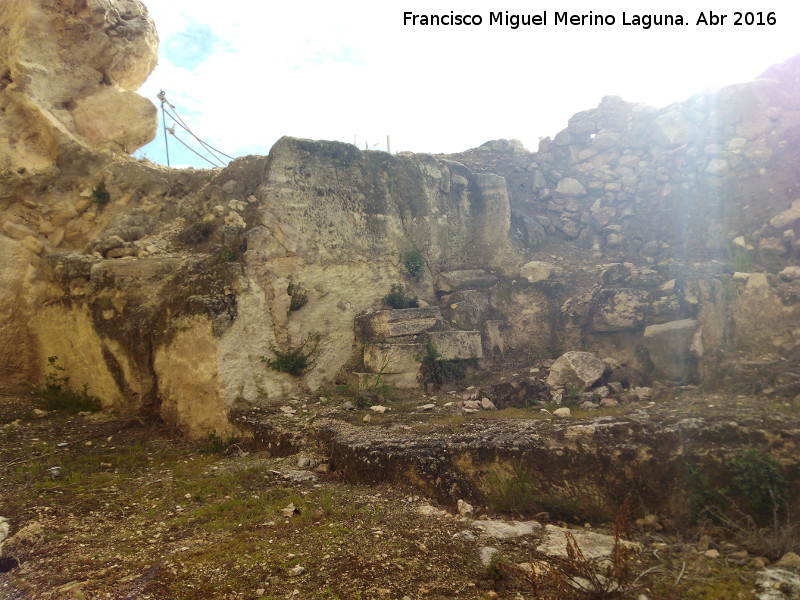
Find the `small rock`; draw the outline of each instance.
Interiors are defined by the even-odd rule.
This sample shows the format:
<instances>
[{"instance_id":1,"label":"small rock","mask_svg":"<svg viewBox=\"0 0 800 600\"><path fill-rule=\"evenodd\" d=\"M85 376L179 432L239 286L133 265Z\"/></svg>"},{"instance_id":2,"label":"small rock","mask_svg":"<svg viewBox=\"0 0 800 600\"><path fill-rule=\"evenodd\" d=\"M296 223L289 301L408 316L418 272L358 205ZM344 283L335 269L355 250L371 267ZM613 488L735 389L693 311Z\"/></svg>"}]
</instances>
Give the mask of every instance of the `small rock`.
<instances>
[{"instance_id":1,"label":"small rock","mask_svg":"<svg viewBox=\"0 0 800 600\"><path fill-rule=\"evenodd\" d=\"M486 546L479 549L479 555L481 563L484 567L488 567L492 562L494 556L500 553L497 548Z\"/></svg>"},{"instance_id":2,"label":"small rock","mask_svg":"<svg viewBox=\"0 0 800 600\"><path fill-rule=\"evenodd\" d=\"M311 461L310 457L302 456L298 458L297 464L298 468L307 468L311 466Z\"/></svg>"},{"instance_id":3,"label":"small rock","mask_svg":"<svg viewBox=\"0 0 800 600\"><path fill-rule=\"evenodd\" d=\"M763 569L769 564L769 560L765 557L756 557L753 561L752 563L753 567L759 569Z\"/></svg>"},{"instance_id":4,"label":"small rock","mask_svg":"<svg viewBox=\"0 0 800 600\"><path fill-rule=\"evenodd\" d=\"M261 597L265 595L266 593L266 589L262 588L260 588L255 591L257 597Z\"/></svg>"},{"instance_id":5,"label":"small rock","mask_svg":"<svg viewBox=\"0 0 800 600\"><path fill-rule=\"evenodd\" d=\"M585 400L587 401L582 402L580 406L580 408L584 409L585 410L592 410L597 408L597 405L593 402L589 400Z\"/></svg>"},{"instance_id":6,"label":"small rock","mask_svg":"<svg viewBox=\"0 0 800 600\"><path fill-rule=\"evenodd\" d=\"M605 408L609 408L618 406L619 404L620 403L616 400L612 398L602 398L600 402L600 406Z\"/></svg>"},{"instance_id":7,"label":"small rock","mask_svg":"<svg viewBox=\"0 0 800 600\"><path fill-rule=\"evenodd\" d=\"M289 518L300 514L300 510L293 504L295 503L291 503L286 507L281 510L282 516Z\"/></svg>"},{"instance_id":8,"label":"small rock","mask_svg":"<svg viewBox=\"0 0 800 600\"><path fill-rule=\"evenodd\" d=\"M566 407L562 407L555 410L554 410L552 414L557 417L562 418L570 417L571 416L571 412L570 408Z\"/></svg>"},{"instance_id":9,"label":"small rock","mask_svg":"<svg viewBox=\"0 0 800 600\"><path fill-rule=\"evenodd\" d=\"M477 536L473 532L466 530L453 534L453 539L463 540L464 541L471 542L477 540Z\"/></svg>"},{"instance_id":10,"label":"small rock","mask_svg":"<svg viewBox=\"0 0 800 600\"><path fill-rule=\"evenodd\" d=\"M355 409L355 405L352 401L347 401L341 404L341 408L345 410L353 410Z\"/></svg>"},{"instance_id":11,"label":"small rock","mask_svg":"<svg viewBox=\"0 0 800 600\"><path fill-rule=\"evenodd\" d=\"M315 472L323 474L325 473L329 473L331 470L330 464L328 463L321 463L315 468Z\"/></svg>"},{"instance_id":12,"label":"small rock","mask_svg":"<svg viewBox=\"0 0 800 600\"><path fill-rule=\"evenodd\" d=\"M773 566L779 567L790 568L800 568L800 556L794 552L791 551L784 554Z\"/></svg>"},{"instance_id":13,"label":"small rock","mask_svg":"<svg viewBox=\"0 0 800 600\"><path fill-rule=\"evenodd\" d=\"M473 506L467 502L461 499L457 500L457 510L458 514L462 516L466 516L472 514L475 510Z\"/></svg>"},{"instance_id":14,"label":"small rock","mask_svg":"<svg viewBox=\"0 0 800 600\"><path fill-rule=\"evenodd\" d=\"M720 554L718 550L714 549L709 549L704 552L704 556L705 556L710 559L714 559L719 558Z\"/></svg>"},{"instance_id":15,"label":"small rock","mask_svg":"<svg viewBox=\"0 0 800 600\"><path fill-rule=\"evenodd\" d=\"M363 422L371 422L372 418L369 414L366 414L362 419Z\"/></svg>"},{"instance_id":16,"label":"small rock","mask_svg":"<svg viewBox=\"0 0 800 600\"><path fill-rule=\"evenodd\" d=\"M497 408L493 402L488 398L483 397L480 402L480 405L483 410L497 410Z\"/></svg>"},{"instance_id":17,"label":"small rock","mask_svg":"<svg viewBox=\"0 0 800 600\"><path fill-rule=\"evenodd\" d=\"M779 272L779 278L785 281L792 281L800 279L800 266L793 265L785 268Z\"/></svg>"},{"instance_id":18,"label":"small rock","mask_svg":"<svg viewBox=\"0 0 800 600\"><path fill-rule=\"evenodd\" d=\"M370 411L371 410L377 413L382 414L391 409L388 409L390 408L380 405L375 405L370 407Z\"/></svg>"},{"instance_id":19,"label":"small rock","mask_svg":"<svg viewBox=\"0 0 800 600\"><path fill-rule=\"evenodd\" d=\"M436 405L432 403L428 403L417 408L422 411L429 411L434 409Z\"/></svg>"},{"instance_id":20,"label":"small rock","mask_svg":"<svg viewBox=\"0 0 800 600\"><path fill-rule=\"evenodd\" d=\"M49 414L48 411L36 408L34 409L33 410L33 414L34 418L39 419L46 417Z\"/></svg>"},{"instance_id":21,"label":"small rock","mask_svg":"<svg viewBox=\"0 0 800 600\"><path fill-rule=\"evenodd\" d=\"M703 534L700 538L696 546L698 552L704 552L709 549L712 543L712 539L709 535Z\"/></svg>"},{"instance_id":22,"label":"small rock","mask_svg":"<svg viewBox=\"0 0 800 600\"><path fill-rule=\"evenodd\" d=\"M7 538L10 530L10 524L8 520L4 517L0 516L0 543Z\"/></svg>"},{"instance_id":23,"label":"small rock","mask_svg":"<svg viewBox=\"0 0 800 600\"><path fill-rule=\"evenodd\" d=\"M305 573L306 573L306 568L302 566L298 565L289 570L289 574L292 576L299 576Z\"/></svg>"},{"instance_id":24,"label":"small rock","mask_svg":"<svg viewBox=\"0 0 800 600\"><path fill-rule=\"evenodd\" d=\"M476 400L469 400L462 402L462 406L464 409L477 410L481 408L481 403Z\"/></svg>"}]
</instances>

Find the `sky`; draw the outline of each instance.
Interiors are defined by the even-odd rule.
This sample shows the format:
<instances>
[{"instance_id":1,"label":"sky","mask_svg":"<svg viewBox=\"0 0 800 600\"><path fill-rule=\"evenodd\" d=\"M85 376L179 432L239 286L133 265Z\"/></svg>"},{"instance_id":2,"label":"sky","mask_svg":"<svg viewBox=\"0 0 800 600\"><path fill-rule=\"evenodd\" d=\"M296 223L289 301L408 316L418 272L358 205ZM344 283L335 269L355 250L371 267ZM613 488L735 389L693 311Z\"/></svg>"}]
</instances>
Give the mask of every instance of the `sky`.
<instances>
[{"instance_id":1,"label":"sky","mask_svg":"<svg viewBox=\"0 0 800 600\"><path fill-rule=\"evenodd\" d=\"M138 92L161 106L156 96L161 89L189 129L208 144L231 157L266 153L282 135L354 143L360 148L381 150L402 151L437 153L460 152L497 138L519 139L529 150L536 150L540 139L563 130L572 114L595 107L606 94L658 107L689 98L692 94L754 79L768 67L799 53L800 3L722 1L544 0L539 2L483 0L262 1L246 0L143 0L156 23L160 39L159 65ZM404 14L481 15L481 26L414 26L404 23ZM547 24L518 27L489 24L491 12L547 16ZM170 165L175 166L211 167L169 135ZM640 15L681 15L688 24L646 28L622 24ZM554 23L557 12L571 15L614 16L614 25L567 25ZM166 165L165 140L160 124L157 138L134 155ZM735 12L748 13L765 25L734 25ZM700 14L727 15L720 25L697 24ZM178 126L175 135L187 143L194 140Z\"/></svg>"}]
</instances>

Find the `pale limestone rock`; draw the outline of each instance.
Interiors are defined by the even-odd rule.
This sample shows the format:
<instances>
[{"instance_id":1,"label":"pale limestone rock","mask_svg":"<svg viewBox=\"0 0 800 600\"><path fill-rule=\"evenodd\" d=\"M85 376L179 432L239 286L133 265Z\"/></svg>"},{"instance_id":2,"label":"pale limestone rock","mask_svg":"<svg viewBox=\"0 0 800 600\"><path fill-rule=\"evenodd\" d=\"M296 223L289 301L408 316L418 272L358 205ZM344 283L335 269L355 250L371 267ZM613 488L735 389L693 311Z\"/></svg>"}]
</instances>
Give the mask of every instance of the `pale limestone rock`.
<instances>
[{"instance_id":1,"label":"pale limestone rock","mask_svg":"<svg viewBox=\"0 0 800 600\"><path fill-rule=\"evenodd\" d=\"M581 391L588 389L603 375L605 368L603 361L591 353L579 351L571 351L564 354L553 363L546 381L547 385L552 389L574 387Z\"/></svg>"},{"instance_id":2,"label":"pale limestone rock","mask_svg":"<svg viewBox=\"0 0 800 600\"><path fill-rule=\"evenodd\" d=\"M42 524L37 521L32 521L20 529L13 535L5 540L0 547L0 556L13 558L20 562L27 560L34 552L40 548L45 541L45 530Z\"/></svg>"},{"instance_id":3,"label":"pale limestone rock","mask_svg":"<svg viewBox=\"0 0 800 600\"><path fill-rule=\"evenodd\" d=\"M520 269L520 276L524 278L530 283L534 283L548 280L556 273L559 268L549 263L541 261L530 261L522 266Z\"/></svg>"},{"instance_id":4,"label":"pale limestone rock","mask_svg":"<svg viewBox=\"0 0 800 600\"><path fill-rule=\"evenodd\" d=\"M484 535L499 539L506 539L530 535L542 529L542 525L535 521L515 521L509 522L494 520L476 520L472 522L473 527L480 530Z\"/></svg>"},{"instance_id":5,"label":"pale limestone rock","mask_svg":"<svg viewBox=\"0 0 800 600\"><path fill-rule=\"evenodd\" d=\"M594 300L595 304L592 326L594 331L620 331L640 327L644 322L648 306L649 295L646 291L639 289L620 288L602 290Z\"/></svg>"},{"instance_id":6,"label":"pale limestone rock","mask_svg":"<svg viewBox=\"0 0 800 600\"><path fill-rule=\"evenodd\" d=\"M383 344L366 344L364 351L364 363L367 368L374 373L384 373L388 374L401 373L412 373L416 374L419 370L420 362L419 357L424 348L419 344Z\"/></svg>"},{"instance_id":7,"label":"pale limestone rock","mask_svg":"<svg viewBox=\"0 0 800 600\"><path fill-rule=\"evenodd\" d=\"M728 162L724 159L719 158L715 158L709 161L706 167L705 172L711 175L722 177L727 176L730 172L730 166Z\"/></svg>"},{"instance_id":8,"label":"pale limestone rock","mask_svg":"<svg viewBox=\"0 0 800 600\"><path fill-rule=\"evenodd\" d=\"M694 137L694 127L692 124L681 111L674 109L661 115L655 119L653 136L655 141L668 147L674 147L688 142Z\"/></svg>"},{"instance_id":9,"label":"pale limestone rock","mask_svg":"<svg viewBox=\"0 0 800 600\"><path fill-rule=\"evenodd\" d=\"M0 121L0 171L24 168L33 173L51 167L54 160L82 148L129 153L153 138L156 127L156 111L153 105L132 92L143 83L156 64L158 40L154 25L140 0L88 0L65 10L48 0L7 0L11 3L0 14L0 30L7 32L0 40L0 74L8 74L9 84L0 86L0 105L4 109Z\"/></svg>"},{"instance_id":10,"label":"pale limestone rock","mask_svg":"<svg viewBox=\"0 0 800 600\"><path fill-rule=\"evenodd\" d=\"M35 357L36 347L35 338L27 324L33 309L34 294L32 288L35 271L29 260L29 253L22 244L0 233L0 338L6 351L0 351L0 378L10 382L22 383L31 381L40 368L39 362Z\"/></svg>"},{"instance_id":11,"label":"pale limestone rock","mask_svg":"<svg viewBox=\"0 0 800 600\"><path fill-rule=\"evenodd\" d=\"M479 359L483 357L481 338L480 332L476 331L442 331L438 332L432 332L428 334L430 340L443 359L449 360L460 359Z\"/></svg>"},{"instance_id":12,"label":"pale limestone rock","mask_svg":"<svg viewBox=\"0 0 800 600\"><path fill-rule=\"evenodd\" d=\"M438 291L455 291L464 289L479 288L487 288L496 284L498 280L496 276L481 269L472 269L468 270L464 270L445 272L441 273L437 286Z\"/></svg>"},{"instance_id":13,"label":"pale limestone rock","mask_svg":"<svg viewBox=\"0 0 800 600\"><path fill-rule=\"evenodd\" d=\"M561 195L571 197L578 197L586 195L586 190L580 182L573 178L564 178L559 181L554 192Z\"/></svg>"},{"instance_id":14,"label":"pale limestone rock","mask_svg":"<svg viewBox=\"0 0 800 600\"><path fill-rule=\"evenodd\" d=\"M800 556L794 552L786 552L774 565L775 567L788 568L800 569Z\"/></svg>"},{"instance_id":15,"label":"pale limestone rock","mask_svg":"<svg viewBox=\"0 0 800 600\"><path fill-rule=\"evenodd\" d=\"M691 319L683 319L662 324L648 326L644 332L644 343L650 358L659 374L672 380L684 380L693 374L695 370L692 365L690 351L695 332L698 326L698 321Z\"/></svg>"},{"instance_id":16,"label":"pale limestone rock","mask_svg":"<svg viewBox=\"0 0 800 600\"><path fill-rule=\"evenodd\" d=\"M568 407L561 407L554 410L552 414L559 418L566 418L571 416L571 409Z\"/></svg>"},{"instance_id":17,"label":"pale limestone rock","mask_svg":"<svg viewBox=\"0 0 800 600\"><path fill-rule=\"evenodd\" d=\"M800 200L796 200L792 202L791 207L783 211L770 219L770 225L775 228L782 229L800 220Z\"/></svg>"},{"instance_id":18,"label":"pale limestone rock","mask_svg":"<svg viewBox=\"0 0 800 600\"><path fill-rule=\"evenodd\" d=\"M571 534L574 538L584 556L588 559L598 559L612 556L615 540L614 536L606 535L588 531L575 529L571 530L548 524L545 528L545 536L536 550L550 556L567 557L567 533ZM625 547L637 551L641 550L640 544L623 540L619 540Z\"/></svg>"},{"instance_id":19,"label":"pale limestone rock","mask_svg":"<svg viewBox=\"0 0 800 600\"><path fill-rule=\"evenodd\" d=\"M356 320L356 327L363 339L375 341L389 341L391 338L422 333L434 327L441 322L441 314L438 307L429 307L427 308L396 309L377 311L359 315Z\"/></svg>"},{"instance_id":20,"label":"pale limestone rock","mask_svg":"<svg viewBox=\"0 0 800 600\"><path fill-rule=\"evenodd\" d=\"M102 87L93 94L78 100L72 113L75 131L80 136L93 148L112 150L120 150L126 153L131 153L150 142L155 135L153 124L157 117L156 107L148 100L131 91L110 87Z\"/></svg>"},{"instance_id":21,"label":"pale limestone rock","mask_svg":"<svg viewBox=\"0 0 800 600\"><path fill-rule=\"evenodd\" d=\"M794 281L800 279L800 266L792 265L781 270L778 274L781 280L788 281Z\"/></svg>"}]
</instances>

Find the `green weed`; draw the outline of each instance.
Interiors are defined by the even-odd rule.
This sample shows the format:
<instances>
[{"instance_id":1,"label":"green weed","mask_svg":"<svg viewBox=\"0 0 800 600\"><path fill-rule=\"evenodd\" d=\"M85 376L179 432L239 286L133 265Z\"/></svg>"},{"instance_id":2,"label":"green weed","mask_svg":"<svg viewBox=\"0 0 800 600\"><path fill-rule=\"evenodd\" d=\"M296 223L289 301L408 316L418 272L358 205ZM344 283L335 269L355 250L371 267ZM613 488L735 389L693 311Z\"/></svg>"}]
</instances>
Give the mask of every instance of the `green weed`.
<instances>
[{"instance_id":1,"label":"green weed","mask_svg":"<svg viewBox=\"0 0 800 600\"><path fill-rule=\"evenodd\" d=\"M47 371L45 375L45 385L40 389L38 394L41 401L41 407L46 410L64 410L71 413L75 413L87 411L99 411L101 407L100 399L89 393L89 386L85 383L78 392L68 387L69 380L65 368L59 365L57 355L48 357Z\"/></svg>"},{"instance_id":2,"label":"green weed","mask_svg":"<svg viewBox=\"0 0 800 600\"><path fill-rule=\"evenodd\" d=\"M289 345L284 351L271 343L270 349L275 357L271 359L262 355L261 360L274 371L286 373L298 377L314 366L321 351L321 346L323 339L322 333L310 333L303 338L298 346Z\"/></svg>"},{"instance_id":3,"label":"green weed","mask_svg":"<svg viewBox=\"0 0 800 600\"><path fill-rule=\"evenodd\" d=\"M411 297L406 294L404 286L401 284L391 284L390 293L383 298L384 303L391 308L398 309L417 308L419 305L419 301L417 297Z\"/></svg>"}]
</instances>

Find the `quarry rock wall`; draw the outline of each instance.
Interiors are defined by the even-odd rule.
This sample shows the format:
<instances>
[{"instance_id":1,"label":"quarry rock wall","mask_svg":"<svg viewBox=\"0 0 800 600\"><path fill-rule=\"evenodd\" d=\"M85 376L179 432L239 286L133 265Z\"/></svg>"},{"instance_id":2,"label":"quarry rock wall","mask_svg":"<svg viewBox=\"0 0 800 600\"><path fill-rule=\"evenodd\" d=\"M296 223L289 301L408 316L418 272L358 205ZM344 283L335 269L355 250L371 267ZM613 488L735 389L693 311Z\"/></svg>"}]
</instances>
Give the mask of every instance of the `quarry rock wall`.
<instances>
[{"instance_id":1,"label":"quarry rock wall","mask_svg":"<svg viewBox=\"0 0 800 600\"><path fill-rule=\"evenodd\" d=\"M416 385L415 367L426 341L435 340L450 358L483 359L483 366L523 367L570 350L593 350L631 386L653 381L713 383L737 368L735 360L792 361L800 352L800 189L796 167L800 147L799 59L774 68L752 83L732 86L657 110L610 98L571 119L566 129L532 153L513 141L499 140L457 155L437 156L361 151L349 144L282 138L266 157L243 157L212 171L173 170L123 156L152 135L155 113L137 100L124 104L153 67L156 39L150 20L137 1L76 3L21 2L0 24L9 34L1 46L0 234L0 374L11 381L42 381L48 356L58 356L74 387L87 384L107 408L156 414L192 435L232 432L227 416L232 407L281 403L357 373L394 376L399 385ZM416 317L391 316L399 333L371 339L357 323L381 321L384 298L396 284L433 314L431 330L413 330ZM315 340L321 344L313 362L299 377L272 369L265 363ZM124 131L103 124L109 106L127 107Z\"/></svg>"}]
</instances>

